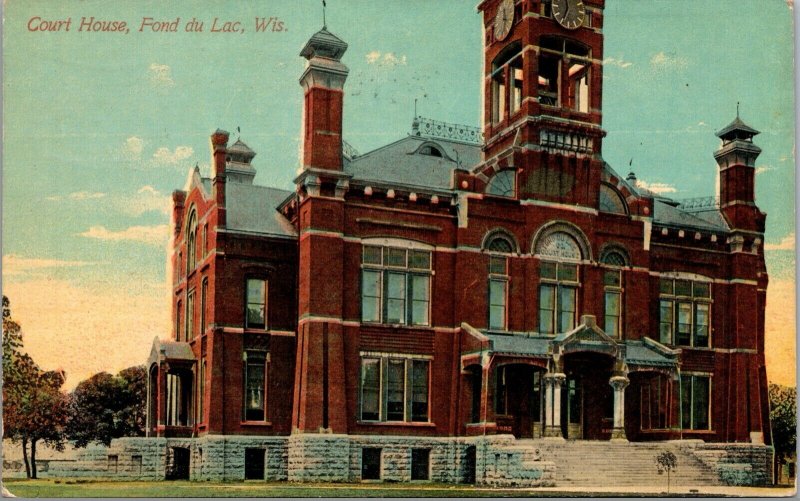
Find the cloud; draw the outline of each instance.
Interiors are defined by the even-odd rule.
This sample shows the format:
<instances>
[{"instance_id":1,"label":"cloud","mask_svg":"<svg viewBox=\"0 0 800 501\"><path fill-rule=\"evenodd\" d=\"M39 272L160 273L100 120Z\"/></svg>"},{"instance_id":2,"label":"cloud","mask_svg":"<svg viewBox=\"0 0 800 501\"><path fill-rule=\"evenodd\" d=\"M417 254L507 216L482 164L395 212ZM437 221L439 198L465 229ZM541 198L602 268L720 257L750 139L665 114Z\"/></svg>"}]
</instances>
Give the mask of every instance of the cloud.
<instances>
[{"instance_id":1,"label":"cloud","mask_svg":"<svg viewBox=\"0 0 800 501\"><path fill-rule=\"evenodd\" d=\"M146 226L132 226L120 231L115 231L109 230L103 226L93 226L78 235L83 237L115 242L130 241L142 243L150 245L165 245L169 236L169 225L165 224L164 225Z\"/></svg>"},{"instance_id":2,"label":"cloud","mask_svg":"<svg viewBox=\"0 0 800 501\"><path fill-rule=\"evenodd\" d=\"M3 275L19 275L28 272L45 269L86 266L95 265L96 263L84 261L74 261L54 259L32 258L25 257L12 254L2 256L2 269Z\"/></svg>"},{"instance_id":3,"label":"cloud","mask_svg":"<svg viewBox=\"0 0 800 501\"><path fill-rule=\"evenodd\" d=\"M688 65L688 60L684 57L679 56L674 53L666 53L662 51L653 56L650 61L651 67L655 70L667 71L670 70L678 70L685 69Z\"/></svg>"},{"instance_id":4,"label":"cloud","mask_svg":"<svg viewBox=\"0 0 800 501\"><path fill-rule=\"evenodd\" d=\"M171 72L171 67L165 64L153 63L149 66L148 74L150 78L150 81L153 86L160 89L166 89L174 86L175 84Z\"/></svg>"},{"instance_id":5,"label":"cloud","mask_svg":"<svg viewBox=\"0 0 800 501\"><path fill-rule=\"evenodd\" d=\"M755 170L755 174L757 175L765 173L765 172L775 170L775 168L771 166L765 165L761 165L763 166L757 166Z\"/></svg>"},{"instance_id":6,"label":"cloud","mask_svg":"<svg viewBox=\"0 0 800 501\"><path fill-rule=\"evenodd\" d=\"M789 234L782 238L780 242L776 243L765 243L764 250L769 251L781 251L785 250L794 251L795 247L795 232Z\"/></svg>"},{"instance_id":7,"label":"cloud","mask_svg":"<svg viewBox=\"0 0 800 501\"><path fill-rule=\"evenodd\" d=\"M672 184L658 182L656 183L649 183L641 179L636 181L636 186L643 189L648 190L656 194L673 193L677 192L676 188Z\"/></svg>"},{"instance_id":8,"label":"cloud","mask_svg":"<svg viewBox=\"0 0 800 501\"><path fill-rule=\"evenodd\" d=\"M80 191L71 193L65 196L57 195L46 197L46 200L51 201L61 201L66 199L76 201L82 201L89 200L98 199L106 197L106 194L101 192L94 192Z\"/></svg>"},{"instance_id":9,"label":"cloud","mask_svg":"<svg viewBox=\"0 0 800 501\"><path fill-rule=\"evenodd\" d=\"M194 153L193 147L185 146L177 146L174 151L170 151L168 147L161 147L157 149L153 155L154 162L162 164L172 164L174 165L181 161L191 157Z\"/></svg>"},{"instance_id":10,"label":"cloud","mask_svg":"<svg viewBox=\"0 0 800 501\"><path fill-rule=\"evenodd\" d=\"M613 57L607 57L603 62L604 65L612 66L616 66L623 69L627 69L633 65L633 63L626 61L621 58L618 59Z\"/></svg>"},{"instance_id":11,"label":"cloud","mask_svg":"<svg viewBox=\"0 0 800 501\"><path fill-rule=\"evenodd\" d=\"M144 141L140 138L136 136L132 136L127 138L125 143L124 150L127 155L132 158L136 159L140 158L144 145Z\"/></svg>"},{"instance_id":12,"label":"cloud","mask_svg":"<svg viewBox=\"0 0 800 501\"><path fill-rule=\"evenodd\" d=\"M171 197L163 194L153 187L149 185L145 185L138 189L136 193L132 195L119 198L116 202L116 206L123 212L132 216L139 216L148 212L157 212L169 214L171 207Z\"/></svg>"},{"instance_id":13,"label":"cloud","mask_svg":"<svg viewBox=\"0 0 800 501\"><path fill-rule=\"evenodd\" d=\"M400 65L407 65L407 57L403 55L398 56L392 52L382 53L378 51L372 51L367 53L365 57L368 64L384 67L394 67Z\"/></svg>"}]
</instances>

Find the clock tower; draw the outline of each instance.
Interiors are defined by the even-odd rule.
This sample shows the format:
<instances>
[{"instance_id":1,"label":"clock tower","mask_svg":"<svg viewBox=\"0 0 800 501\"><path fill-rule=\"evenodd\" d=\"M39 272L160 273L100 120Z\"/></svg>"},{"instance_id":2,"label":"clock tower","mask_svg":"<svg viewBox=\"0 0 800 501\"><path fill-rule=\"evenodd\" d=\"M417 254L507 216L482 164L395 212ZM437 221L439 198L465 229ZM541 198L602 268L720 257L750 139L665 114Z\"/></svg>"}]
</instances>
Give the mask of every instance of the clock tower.
<instances>
[{"instance_id":1,"label":"clock tower","mask_svg":"<svg viewBox=\"0 0 800 501\"><path fill-rule=\"evenodd\" d=\"M472 172L477 178L474 188L492 194L492 178L501 171L514 170L516 182L515 196L521 199L532 199L597 208L600 178L602 169L601 142L605 133L601 127L603 38L602 31L604 0L485 0L478 7L484 16L484 110L483 119L484 145L481 164Z\"/></svg>"}]
</instances>

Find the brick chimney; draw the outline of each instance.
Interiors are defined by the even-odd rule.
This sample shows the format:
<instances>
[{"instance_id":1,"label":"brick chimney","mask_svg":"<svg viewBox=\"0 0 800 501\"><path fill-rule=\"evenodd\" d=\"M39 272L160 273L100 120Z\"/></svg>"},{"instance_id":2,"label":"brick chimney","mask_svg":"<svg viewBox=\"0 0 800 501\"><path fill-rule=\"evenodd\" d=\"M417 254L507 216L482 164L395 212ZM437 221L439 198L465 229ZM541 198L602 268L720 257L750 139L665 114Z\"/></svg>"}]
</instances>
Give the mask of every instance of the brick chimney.
<instances>
[{"instance_id":1,"label":"brick chimney","mask_svg":"<svg viewBox=\"0 0 800 501\"><path fill-rule=\"evenodd\" d=\"M218 214L217 224L221 227L226 227L226 216L225 205L226 201L225 194L227 155L227 145L229 138L229 133L218 128L210 137L210 144L212 156L212 195L216 203Z\"/></svg>"}]
</instances>

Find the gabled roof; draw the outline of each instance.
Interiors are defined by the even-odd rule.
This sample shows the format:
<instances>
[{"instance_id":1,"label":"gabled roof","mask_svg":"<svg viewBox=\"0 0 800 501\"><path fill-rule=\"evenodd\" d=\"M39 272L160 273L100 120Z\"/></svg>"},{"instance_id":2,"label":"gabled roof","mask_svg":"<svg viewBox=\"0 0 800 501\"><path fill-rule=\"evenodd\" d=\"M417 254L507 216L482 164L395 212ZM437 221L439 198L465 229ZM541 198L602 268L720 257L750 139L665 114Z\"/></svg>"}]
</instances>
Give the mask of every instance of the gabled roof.
<instances>
[{"instance_id":1,"label":"gabled roof","mask_svg":"<svg viewBox=\"0 0 800 501\"><path fill-rule=\"evenodd\" d=\"M416 136L409 136L345 162L344 171L353 175L353 180L373 181L377 184L397 184L414 187L434 189L450 189L453 170L459 166L468 170L480 161L480 146L445 139ZM438 148L443 153L442 157L427 155L419 153L420 148L427 143Z\"/></svg>"},{"instance_id":2,"label":"gabled roof","mask_svg":"<svg viewBox=\"0 0 800 501\"><path fill-rule=\"evenodd\" d=\"M151 349L147 364L149 366L162 360L185 361L193 361L195 358L189 343L163 340L155 336Z\"/></svg>"}]
</instances>

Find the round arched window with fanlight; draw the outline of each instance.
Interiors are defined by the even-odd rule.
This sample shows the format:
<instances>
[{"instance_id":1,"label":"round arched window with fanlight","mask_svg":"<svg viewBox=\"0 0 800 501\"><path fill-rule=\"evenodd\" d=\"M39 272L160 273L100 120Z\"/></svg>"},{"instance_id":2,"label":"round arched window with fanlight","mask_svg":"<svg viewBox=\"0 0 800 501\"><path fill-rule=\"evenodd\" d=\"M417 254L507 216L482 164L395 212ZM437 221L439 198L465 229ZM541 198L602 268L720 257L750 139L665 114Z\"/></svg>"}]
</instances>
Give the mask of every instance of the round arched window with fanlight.
<instances>
[{"instance_id":1,"label":"round arched window with fanlight","mask_svg":"<svg viewBox=\"0 0 800 501\"><path fill-rule=\"evenodd\" d=\"M564 231L553 231L543 236L536 242L535 253L540 259L539 316L539 333L550 334L568 332L574 328L577 316L577 290L580 285L579 274L579 263L582 258L581 247L573 236Z\"/></svg>"},{"instance_id":2,"label":"round arched window with fanlight","mask_svg":"<svg viewBox=\"0 0 800 501\"><path fill-rule=\"evenodd\" d=\"M490 180L487 186L486 191L487 194L512 198L516 196L516 171L508 169L497 172Z\"/></svg>"}]
</instances>

